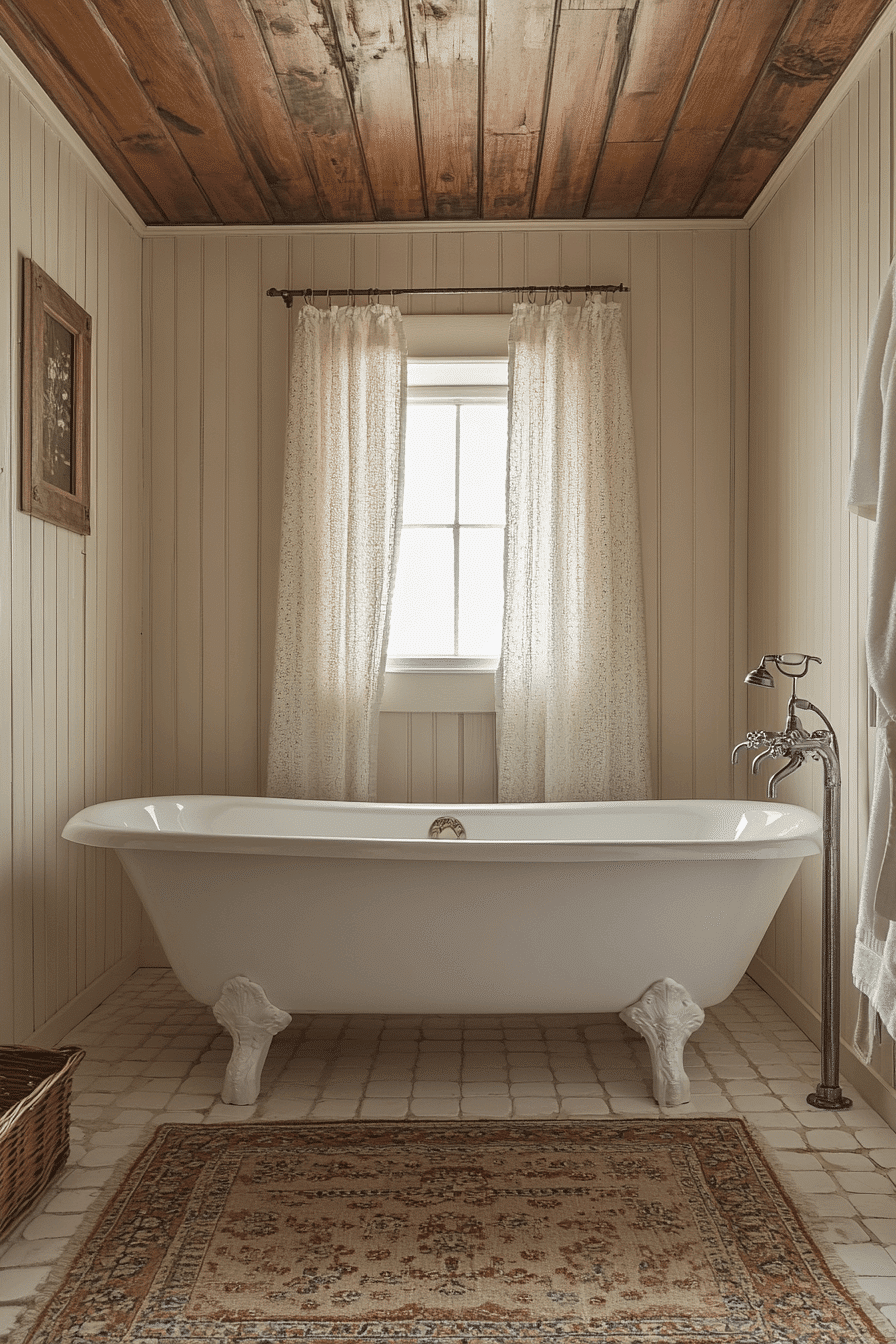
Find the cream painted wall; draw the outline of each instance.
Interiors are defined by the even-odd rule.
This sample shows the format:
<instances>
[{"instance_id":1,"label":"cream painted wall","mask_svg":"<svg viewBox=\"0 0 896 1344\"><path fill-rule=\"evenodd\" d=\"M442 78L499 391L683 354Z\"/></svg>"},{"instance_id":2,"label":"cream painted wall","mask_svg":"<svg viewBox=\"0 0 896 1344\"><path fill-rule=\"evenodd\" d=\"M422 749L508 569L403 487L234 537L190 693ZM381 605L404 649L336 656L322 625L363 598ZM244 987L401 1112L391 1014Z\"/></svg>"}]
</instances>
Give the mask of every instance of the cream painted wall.
<instances>
[{"instance_id":1,"label":"cream painted wall","mask_svg":"<svg viewBox=\"0 0 896 1344\"><path fill-rule=\"evenodd\" d=\"M844 512L855 406L869 328L893 249L892 112L894 96L893 34L885 37L753 226L751 233L751 425L749 499L749 656L751 666L767 651L805 651L820 655L824 664L803 683L806 695L828 714L839 733L844 766L842 963L843 1035L851 1041L858 1007L850 973L857 904L868 819L868 761L874 749L868 719L864 640L869 524ZM753 973L813 1035L820 1005L820 864L805 863L760 949ZM781 797L822 810L822 769L807 766L781 786ZM782 724L788 686L772 692L750 691L750 725L756 727ZM888 1084L894 1079L891 1041L875 1058L876 1073ZM878 1085L847 1055L844 1067L865 1089ZM876 1098L896 1120L896 1093L886 1086ZM747 789L746 766L739 768L738 790Z\"/></svg>"},{"instance_id":2,"label":"cream painted wall","mask_svg":"<svg viewBox=\"0 0 896 1344\"><path fill-rule=\"evenodd\" d=\"M263 782L274 613L289 317L281 301L263 297L267 287L388 287L626 282L632 291L624 300L631 356L640 480L650 668L650 723L657 791L665 796L730 796L733 781L727 755L743 724L745 697L735 670L744 664L748 238L744 230L725 228L431 227L152 234L144 246L144 285L147 487L150 510L145 789L255 793ZM414 714L384 713L380 760L381 797L447 802L493 796L492 716L430 712L418 703ZM510 312L500 295L412 300L413 312Z\"/></svg>"},{"instance_id":3,"label":"cream painted wall","mask_svg":"<svg viewBox=\"0 0 896 1344\"><path fill-rule=\"evenodd\" d=\"M142 535L141 428L140 235L65 134L57 133L55 117L13 60L0 56L0 236L5 257L0 272L0 363L5 370L0 397L3 431L0 441L0 692L4 706L0 725L0 1040L56 1040L137 965L141 913L114 856L65 844L58 835L68 815L95 798L133 793L140 784ZM84 538L18 511L22 260L29 255L85 307L93 318L91 536Z\"/></svg>"}]
</instances>

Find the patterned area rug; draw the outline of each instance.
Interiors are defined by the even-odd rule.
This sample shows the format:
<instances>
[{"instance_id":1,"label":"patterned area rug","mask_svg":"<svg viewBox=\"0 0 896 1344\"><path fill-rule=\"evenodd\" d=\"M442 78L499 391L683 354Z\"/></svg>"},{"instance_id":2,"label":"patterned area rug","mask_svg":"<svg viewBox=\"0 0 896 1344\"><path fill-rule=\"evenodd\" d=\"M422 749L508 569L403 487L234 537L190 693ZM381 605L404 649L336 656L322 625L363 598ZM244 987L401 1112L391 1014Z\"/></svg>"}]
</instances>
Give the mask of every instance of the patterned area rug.
<instances>
[{"instance_id":1,"label":"patterned area rug","mask_svg":"<svg viewBox=\"0 0 896 1344\"><path fill-rule=\"evenodd\" d=\"M833 1275L741 1120L703 1118L668 1121L165 1125L137 1160L27 1338L33 1344L150 1344L173 1340L194 1344L277 1344L281 1341L437 1341L441 1344L593 1344L695 1344L867 1344L888 1339Z\"/></svg>"}]
</instances>

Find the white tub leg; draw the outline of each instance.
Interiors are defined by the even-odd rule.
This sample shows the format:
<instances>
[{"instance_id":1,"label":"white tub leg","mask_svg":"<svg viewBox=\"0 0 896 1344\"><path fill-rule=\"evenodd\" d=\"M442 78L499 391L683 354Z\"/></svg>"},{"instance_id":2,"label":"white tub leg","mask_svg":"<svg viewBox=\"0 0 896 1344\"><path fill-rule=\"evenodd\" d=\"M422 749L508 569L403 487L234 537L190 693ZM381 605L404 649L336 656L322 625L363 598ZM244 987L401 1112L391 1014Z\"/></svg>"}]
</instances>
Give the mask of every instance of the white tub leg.
<instances>
[{"instance_id":1,"label":"white tub leg","mask_svg":"<svg viewBox=\"0 0 896 1344\"><path fill-rule=\"evenodd\" d=\"M704 1012L690 997L686 989L669 977L652 984L637 1002L625 1009L619 1014L623 1021L641 1034L648 1042L653 1073L653 1092L658 1103L663 1106L674 1106L690 1101L690 1082L683 1066L683 1051L688 1038L704 1021Z\"/></svg>"},{"instance_id":2,"label":"white tub leg","mask_svg":"<svg viewBox=\"0 0 896 1344\"><path fill-rule=\"evenodd\" d=\"M236 976L225 983L218 1001L212 1008L218 1022L227 1029L233 1039L233 1050L227 1069L221 1095L223 1102L238 1105L251 1105L259 1095L261 1074L273 1037L291 1022L291 1016L270 1003L261 987L243 976Z\"/></svg>"}]
</instances>

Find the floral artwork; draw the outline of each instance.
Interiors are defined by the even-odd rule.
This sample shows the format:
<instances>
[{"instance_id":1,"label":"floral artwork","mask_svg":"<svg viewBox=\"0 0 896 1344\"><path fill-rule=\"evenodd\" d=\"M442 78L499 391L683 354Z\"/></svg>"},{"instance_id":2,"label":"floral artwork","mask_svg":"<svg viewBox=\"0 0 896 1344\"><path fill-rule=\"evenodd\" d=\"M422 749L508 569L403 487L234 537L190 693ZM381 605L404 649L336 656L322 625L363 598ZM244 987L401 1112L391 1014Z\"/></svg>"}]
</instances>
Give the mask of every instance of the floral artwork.
<instances>
[{"instance_id":1,"label":"floral artwork","mask_svg":"<svg viewBox=\"0 0 896 1344\"><path fill-rule=\"evenodd\" d=\"M45 326L45 379L43 405L44 433L42 445L43 479L71 494L73 461L72 435L74 335L49 314Z\"/></svg>"},{"instance_id":2,"label":"floral artwork","mask_svg":"<svg viewBox=\"0 0 896 1344\"><path fill-rule=\"evenodd\" d=\"M89 478L90 379L91 373L91 319L89 314L32 260L24 260L24 305L22 390L21 510L39 519L84 535L90 533Z\"/></svg>"}]
</instances>

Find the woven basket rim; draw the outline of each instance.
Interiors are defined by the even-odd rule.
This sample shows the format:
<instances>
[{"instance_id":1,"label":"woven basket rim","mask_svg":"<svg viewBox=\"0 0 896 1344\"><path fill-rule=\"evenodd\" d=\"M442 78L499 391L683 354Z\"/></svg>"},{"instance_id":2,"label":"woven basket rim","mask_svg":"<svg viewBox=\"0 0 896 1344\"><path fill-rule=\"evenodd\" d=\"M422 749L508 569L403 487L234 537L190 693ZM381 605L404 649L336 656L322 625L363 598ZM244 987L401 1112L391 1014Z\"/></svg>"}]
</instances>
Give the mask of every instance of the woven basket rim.
<instances>
[{"instance_id":1,"label":"woven basket rim","mask_svg":"<svg viewBox=\"0 0 896 1344\"><path fill-rule=\"evenodd\" d=\"M4 1053L8 1061L14 1056L21 1060L30 1057L37 1068L31 1070L30 1086L20 1088L21 1095L12 1097L5 1109L0 1110L0 1141L6 1136L25 1112L37 1105L50 1090L75 1069L85 1056L86 1052L82 1047L68 1045L52 1051L15 1047L0 1047L0 1074L2 1074Z\"/></svg>"}]
</instances>

